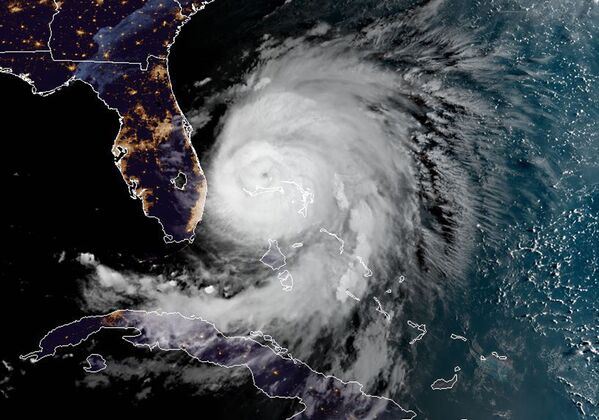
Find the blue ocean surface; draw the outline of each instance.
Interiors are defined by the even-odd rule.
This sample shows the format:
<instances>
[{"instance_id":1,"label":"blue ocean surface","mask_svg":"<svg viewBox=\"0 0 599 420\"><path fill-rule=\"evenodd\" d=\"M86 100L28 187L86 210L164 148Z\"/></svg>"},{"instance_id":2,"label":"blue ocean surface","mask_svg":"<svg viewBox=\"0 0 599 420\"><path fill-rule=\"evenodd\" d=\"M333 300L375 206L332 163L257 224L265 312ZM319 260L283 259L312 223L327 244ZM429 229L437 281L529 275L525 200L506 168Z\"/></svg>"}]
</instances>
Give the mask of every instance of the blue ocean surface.
<instances>
[{"instance_id":1,"label":"blue ocean surface","mask_svg":"<svg viewBox=\"0 0 599 420\"><path fill-rule=\"evenodd\" d=\"M76 224L72 214L31 241L45 256L49 274L67 278L60 288L32 271L28 243L5 257L6 273L24 278L11 292L20 306L36 307L36 319L25 328L13 327L21 355L50 329L86 315L111 314L116 308L173 312L208 321L226 336L251 338L292 355L317 372L360 383L368 394L390 398L422 419L517 420L599 418L599 3L595 0L443 0L423 1L386 0L215 0L184 25L169 53L169 71L176 97L193 130L192 141L209 184L205 212L192 245L163 245L159 228L123 196L104 219L94 219L114 195L102 180L78 189L102 192ZM119 347L120 336L104 342L99 334L82 347L58 349L56 356L25 367L12 346L4 370L16 405L28 400L35 389L53 389L55 377L63 384L54 391L75 390L93 402L103 394L148 411L177 397L195 409L198 398L226 419L234 396L240 418L288 418L301 408L298 401L271 401L254 387L253 377L162 355ZM106 369L82 378L48 373L68 367L82 376L81 362L92 353L106 358ZM72 224L72 239L46 247L42 239L59 237ZM17 226L26 233L37 214L24 212ZM217 355L244 356L244 352L224 342ZM38 181L13 187L23 195L40 186ZM284 384L301 386L277 371L271 375ZM108 142L102 159L113 169ZM378 418L397 420L383 410ZM32 178L45 180L49 169ZM14 229L12 238L29 237ZM322 392L323 401L336 395ZM133 224L133 213L144 220ZM89 223L93 234L82 234Z\"/></svg>"},{"instance_id":2,"label":"blue ocean surface","mask_svg":"<svg viewBox=\"0 0 599 420\"><path fill-rule=\"evenodd\" d=\"M395 107L399 113L418 120L416 171L422 174L419 190L424 202L419 222L443 239L419 245L400 231L395 239L399 256L390 267L373 267L377 283L369 284L369 298L376 295L385 308L394 312L387 336L387 365L369 387L375 393L381 390L425 419L561 419L599 417L599 270L599 129L599 4L595 1L362 1L348 2L292 0L259 19L259 9L236 9L236 15L217 23L223 38L192 24L184 30L172 64L174 83L193 122L195 116L211 114L220 124L200 124L194 140L198 148L234 116L236 102L253 104L252 94L235 94L231 86L243 80L265 80L277 89L311 95L307 87L314 85L331 96L353 92L367 103L380 84L389 90L390 101L370 105L391 128L397 122L384 113ZM336 58L346 56L375 67L373 80L349 77ZM185 57L192 45L198 55L211 54L207 63L187 71ZM326 156L330 167L343 166L344 138L340 139L338 152ZM328 353L304 356L317 369L328 370ZM451 379L457 373L458 380L451 390L432 390L431 385L438 378ZM389 73L411 84L413 91L387 86ZM426 335L412 343L420 331L406 325L407 320L426 324ZM208 175L220 173L212 153L207 161ZM277 107L260 117L277 124ZM410 252L416 253L420 268L411 271ZM353 315L368 319L364 305ZM400 203L404 197L389 193L391 202ZM209 193L206 223L211 223L211 206ZM433 251L446 240L445 253ZM396 288L399 274L406 279Z\"/></svg>"},{"instance_id":3,"label":"blue ocean surface","mask_svg":"<svg viewBox=\"0 0 599 420\"><path fill-rule=\"evenodd\" d=\"M509 186L501 208L487 209L497 215L498 234L488 234L485 228L480 229L481 243L470 271L471 283L463 302L451 302L462 307L456 313L457 319L467 319L471 333L469 344L457 341L450 346L439 365L460 364L464 376L451 399L455 405L448 415L445 397L432 393L421 401L432 418L482 418L553 419L598 418L599 412L599 145L597 120L599 116L599 4L591 1L561 2L519 2L453 2L447 13L447 20L463 22L465 27L483 27L488 44L505 49L504 82L498 89L510 102L496 101L497 118L508 117L515 110L526 115L525 124L509 126L502 141L507 145L506 171L494 174ZM452 362L465 346L470 348L465 363ZM508 358L503 362L491 354L493 349Z\"/></svg>"}]
</instances>

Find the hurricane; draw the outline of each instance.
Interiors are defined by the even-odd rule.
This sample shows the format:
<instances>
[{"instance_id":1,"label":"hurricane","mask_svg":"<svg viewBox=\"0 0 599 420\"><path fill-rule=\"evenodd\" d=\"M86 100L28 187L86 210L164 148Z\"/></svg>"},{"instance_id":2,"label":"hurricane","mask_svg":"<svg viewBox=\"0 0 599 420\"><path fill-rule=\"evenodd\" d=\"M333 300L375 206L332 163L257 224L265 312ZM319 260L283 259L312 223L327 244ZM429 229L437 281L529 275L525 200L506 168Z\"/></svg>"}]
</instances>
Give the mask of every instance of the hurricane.
<instances>
[{"instance_id":1,"label":"hurricane","mask_svg":"<svg viewBox=\"0 0 599 420\"><path fill-rule=\"evenodd\" d=\"M222 332L259 337L288 351L321 371L361 382L368 391L397 397L411 391L405 380L416 372L417 349L430 350L432 345L420 344L431 329L429 322L449 317L451 325L475 323L471 318L457 314L476 271L482 291L495 267L506 266L491 250L511 247L507 233L520 209L542 202L545 192L516 191L511 182L521 175L517 148L523 148L522 155L535 154L531 143L548 111L532 108L529 97L544 102L551 94L550 88L533 89L532 79L545 83L549 76L535 67L545 59L537 57L511 65L523 53L511 29L492 38L490 27L473 19L467 31L446 17L452 9L446 2L434 1L409 8L387 1L363 16L334 19L325 13L334 5L321 5L323 15L331 19L314 19L300 29L263 19L260 36L249 48L245 44L230 54L241 64L223 78L213 75L195 84L203 99L186 113L194 129L213 139L201 159L209 186L205 214L193 244L185 249L177 262L146 271L122 270L83 258L94 269L83 291L86 309L97 311L121 306L176 311L212 321ZM543 186L552 182L550 166L538 163L531 178ZM273 13L302 9L296 0Z\"/></svg>"},{"instance_id":2,"label":"hurricane","mask_svg":"<svg viewBox=\"0 0 599 420\"><path fill-rule=\"evenodd\" d=\"M472 91L445 87L432 70L441 56L449 54L456 63L456 72L468 73L492 65L483 57L476 57L464 39L450 39L429 52L420 68L400 65L424 39L413 39L388 50L404 30L392 22L379 21L365 29L362 37L343 36L322 22L298 38L279 40L266 36L257 50L256 64L241 81L206 100L206 109L222 100L231 103L218 128L216 140L205 165L210 191L195 247L202 249L203 258L190 257L191 274L153 290L142 276L125 288L149 299L146 305L200 315L230 332L264 331L289 348L294 355L311 359L313 347L326 336L333 337L332 348L353 347L355 361L342 369L347 376L372 384L396 351L387 347L387 334L410 330L399 314L403 303L416 298L434 302L443 292L439 286L460 287L459 276L470 251L465 244L478 220L475 195L469 185L470 170L483 157L476 126L486 117L487 104ZM358 316L359 328L345 329L346 323L366 306L367 312ZM414 24L426 23L426 9L412 19ZM462 164L451 157L466 153L473 161ZM402 375L391 375L392 386ZM399 293L405 293L403 300L392 299Z\"/></svg>"},{"instance_id":3,"label":"hurricane","mask_svg":"<svg viewBox=\"0 0 599 420\"><path fill-rule=\"evenodd\" d=\"M322 44L300 38L282 46L265 44L261 52L261 63L233 93L238 97L225 118L208 171L213 180L211 197L207 202L206 236L235 244L234 253L243 265L255 265L255 249L277 240L277 253L286 255L285 269L293 276L293 290L282 295L277 281L264 280L264 285L230 300L264 299L264 309L243 315L242 320L255 317L260 325L278 317L295 321L312 317L327 318L350 312L354 301L364 298L384 285L398 284L400 276L418 279L419 265L431 266L443 274L451 274L460 269L441 255L467 251L455 246L455 238L468 234L466 225L473 209L468 203L468 190L458 168L451 168L441 181L453 188L427 198L418 197L422 185L422 150L428 134L412 113L427 112L411 95L435 96L403 77L369 60L368 53L356 54L348 50L348 40L341 39ZM462 220L449 221L456 210L459 193ZM232 312L219 302L222 311L239 313L239 309L252 307L244 302ZM434 166L450 165L439 156ZM421 134L423 145L413 141ZM443 209L439 203L444 200L449 204Z\"/></svg>"}]
</instances>

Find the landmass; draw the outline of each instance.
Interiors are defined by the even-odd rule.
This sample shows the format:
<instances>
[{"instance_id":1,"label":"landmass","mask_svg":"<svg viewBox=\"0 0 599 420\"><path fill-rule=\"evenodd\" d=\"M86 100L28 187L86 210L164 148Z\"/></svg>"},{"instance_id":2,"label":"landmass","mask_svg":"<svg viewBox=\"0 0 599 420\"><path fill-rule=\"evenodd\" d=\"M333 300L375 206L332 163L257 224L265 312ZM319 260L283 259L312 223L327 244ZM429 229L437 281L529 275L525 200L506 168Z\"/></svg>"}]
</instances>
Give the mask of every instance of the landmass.
<instances>
[{"instance_id":1,"label":"landmass","mask_svg":"<svg viewBox=\"0 0 599 420\"><path fill-rule=\"evenodd\" d=\"M492 356L499 360L503 361L507 360L507 356L505 355L499 355L497 351L494 351L490 354L492 354Z\"/></svg>"},{"instance_id":2,"label":"landmass","mask_svg":"<svg viewBox=\"0 0 599 420\"><path fill-rule=\"evenodd\" d=\"M145 216L157 219L161 225L166 242L193 241L195 229L202 218L207 189L207 184L196 153L191 143L191 127L179 107L173 92L168 69L169 51L181 27L210 2L193 0L92 0L88 1L12 0L0 5L0 72L15 75L30 84L34 94L46 96L75 81L83 82L93 89L106 106L119 115L120 129L112 147L115 163L133 198L140 199Z\"/></svg>"},{"instance_id":3,"label":"landmass","mask_svg":"<svg viewBox=\"0 0 599 420\"><path fill-rule=\"evenodd\" d=\"M411 328L415 329L421 333L417 335L417 336L410 340L409 344L411 345L419 341L426 335L427 331L426 325L424 324L418 324L408 319L407 323Z\"/></svg>"},{"instance_id":4,"label":"landmass","mask_svg":"<svg viewBox=\"0 0 599 420\"><path fill-rule=\"evenodd\" d=\"M167 351L181 351L200 362L209 363L226 368L245 367L250 371L255 386L271 398L297 398L304 409L291 417L302 419L361 418L375 418L380 416L397 419L413 419L416 415L414 411L404 409L391 399L365 394L360 383L352 381L348 382L315 371L301 361L292 357L279 346L276 350L248 336L225 336L213 324L198 317L186 317L178 313L164 313L135 310L118 310L104 315L88 316L56 328L47 333L39 343L39 349L21 357L36 362L55 355L59 348L79 345L103 329L119 330L123 332L123 339L134 346ZM272 338L259 332L252 336L263 337Z\"/></svg>"},{"instance_id":5,"label":"landmass","mask_svg":"<svg viewBox=\"0 0 599 420\"><path fill-rule=\"evenodd\" d=\"M291 194L293 198L293 189L300 195L299 199L303 206L296 212L304 217L307 217L308 206L314 203L314 194L310 188L304 188L299 182L289 180L291 181L280 181L280 184L287 185L291 185L293 188ZM283 186L279 185L274 187L268 187L256 186L254 192L244 187L243 190L249 197L255 197L271 193L275 193L286 194L287 192ZM294 203L295 199L291 198L291 202Z\"/></svg>"},{"instance_id":6,"label":"landmass","mask_svg":"<svg viewBox=\"0 0 599 420\"><path fill-rule=\"evenodd\" d=\"M367 266L365 262L361 256L356 256L360 265L362 266L365 271L363 274L363 277L371 277L373 274L372 270Z\"/></svg>"},{"instance_id":7,"label":"landmass","mask_svg":"<svg viewBox=\"0 0 599 420\"><path fill-rule=\"evenodd\" d=\"M86 359L88 366L84 367L84 370L88 373L97 373L103 370L107 367L106 361L102 355L95 353L89 355Z\"/></svg>"},{"instance_id":8,"label":"landmass","mask_svg":"<svg viewBox=\"0 0 599 420\"><path fill-rule=\"evenodd\" d=\"M288 270L284 270L284 271L279 272L277 276L282 287L282 290L287 292L292 291L294 282L293 283L293 278L291 274Z\"/></svg>"},{"instance_id":9,"label":"landmass","mask_svg":"<svg viewBox=\"0 0 599 420\"><path fill-rule=\"evenodd\" d=\"M321 227L319 231L319 232L324 233L336 239L339 243L339 253L340 255L343 254L344 250L344 244L345 244L344 240L340 238L337 234L331 232L326 229Z\"/></svg>"},{"instance_id":10,"label":"landmass","mask_svg":"<svg viewBox=\"0 0 599 420\"><path fill-rule=\"evenodd\" d=\"M282 252L280 248L277 240L268 239L269 246L267 251L263 255L260 260L260 262L274 271L278 270L286 265L286 256Z\"/></svg>"},{"instance_id":11,"label":"landmass","mask_svg":"<svg viewBox=\"0 0 599 420\"><path fill-rule=\"evenodd\" d=\"M360 299L349 291L349 290L346 289L345 291L346 295L350 297L352 299L356 301L360 301Z\"/></svg>"},{"instance_id":12,"label":"landmass","mask_svg":"<svg viewBox=\"0 0 599 420\"><path fill-rule=\"evenodd\" d=\"M451 333L450 338L453 340L460 340L466 342L467 340L467 338L461 335L456 335L458 334Z\"/></svg>"},{"instance_id":13,"label":"landmass","mask_svg":"<svg viewBox=\"0 0 599 420\"><path fill-rule=\"evenodd\" d=\"M458 378L457 373L455 373L452 378L448 379L448 380L441 378L436 379L431 385L432 390L447 390L452 389L457 382Z\"/></svg>"},{"instance_id":14,"label":"landmass","mask_svg":"<svg viewBox=\"0 0 599 420\"><path fill-rule=\"evenodd\" d=\"M387 321L390 321L391 319L391 315L383 309L383 307L380 301L377 297L373 297L373 299L377 305L376 310L376 311L380 313L385 317Z\"/></svg>"}]
</instances>

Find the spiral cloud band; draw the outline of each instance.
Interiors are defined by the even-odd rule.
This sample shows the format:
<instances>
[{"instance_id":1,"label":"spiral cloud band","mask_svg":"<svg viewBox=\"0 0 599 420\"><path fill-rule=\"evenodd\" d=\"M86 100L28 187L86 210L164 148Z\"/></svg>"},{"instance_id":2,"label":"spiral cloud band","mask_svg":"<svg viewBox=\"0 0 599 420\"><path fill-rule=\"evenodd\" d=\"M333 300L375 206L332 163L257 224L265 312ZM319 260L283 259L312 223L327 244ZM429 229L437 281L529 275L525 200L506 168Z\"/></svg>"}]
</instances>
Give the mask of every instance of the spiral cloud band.
<instances>
[{"instance_id":1,"label":"spiral cloud band","mask_svg":"<svg viewBox=\"0 0 599 420\"><path fill-rule=\"evenodd\" d=\"M300 241L304 246L294 253L287 267L294 277L295 293L284 297L288 310L306 297L316 311L335 307L333 300L346 301L345 290L362 297L370 281L364 274L371 259L389 244L393 213L399 208L401 217L408 220L414 217L413 194L415 187L405 143L407 123L396 113L371 110L369 106L384 103L387 90L400 82L370 66L364 66L355 58L331 57L328 51L299 47L283 57L273 59L249 77L242 102L231 110L217 144L218 149L210 168L213 193L207 207L211 221L221 233L237 240L247 246L260 247L272 238L288 247ZM339 235L337 240L323 233L321 229ZM344 240L344 253L339 252L339 239ZM316 305L315 298L332 302ZM320 289L316 297L308 291Z\"/></svg>"},{"instance_id":2,"label":"spiral cloud band","mask_svg":"<svg viewBox=\"0 0 599 420\"><path fill-rule=\"evenodd\" d=\"M198 228L196 245L202 256L190 253L186 267L174 267L175 275L152 276L118 272L95 262L96 275L85 291L89 308L101 309L119 302L150 308L179 311L209 319L225 332L246 333L259 330L269 334L296 356L310 361L316 345L329 337L328 365L320 367L372 387L383 374L390 390L401 385L404 367L397 349L387 345L389 336L400 337L408 328L400 313L403 303L418 300L432 302L438 281L456 276L468 251L462 244L471 232L475 211L465 169L451 159L451 154L472 153L476 128L484 114L484 105L468 92L444 87L434 71L440 57L452 56L459 71L477 72L489 65L487 58L476 58L465 42L438 43L439 51L427 51L419 66L401 67L394 61L414 55L417 46L394 42L401 34L395 25L378 22L370 26L361 40L335 35L327 25L320 25L303 37L281 41L267 36L258 51L257 63L240 84L215 92L190 118L197 130L209 119L213 104L230 103L220 122L217 139L204 166L210 187L203 224ZM393 44L397 47L381 61L376 49ZM354 353L349 364L335 356L340 349ZM425 13L413 23L425 25ZM469 155L475 166L477 156Z\"/></svg>"}]
</instances>

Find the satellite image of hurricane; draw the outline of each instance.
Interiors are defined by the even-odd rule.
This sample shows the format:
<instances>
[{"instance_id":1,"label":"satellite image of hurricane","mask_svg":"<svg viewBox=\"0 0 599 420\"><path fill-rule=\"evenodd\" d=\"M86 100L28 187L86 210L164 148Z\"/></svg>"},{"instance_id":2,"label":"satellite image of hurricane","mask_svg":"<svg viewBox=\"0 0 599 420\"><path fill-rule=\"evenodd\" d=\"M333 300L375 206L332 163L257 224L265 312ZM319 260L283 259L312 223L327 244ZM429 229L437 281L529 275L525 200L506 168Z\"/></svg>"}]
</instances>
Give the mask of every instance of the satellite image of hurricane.
<instances>
[{"instance_id":1,"label":"satellite image of hurricane","mask_svg":"<svg viewBox=\"0 0 599 420\"><path fill-rule=\"evenodd\" d=\"M0 119L6 129L2 158L3 214L0 268L5 319L0 349L0 406L5 413L56 415L80 418L87 415L216 419L549 420L599 419L599 0L0 0Z\"/></svg>"}]
</instances>

